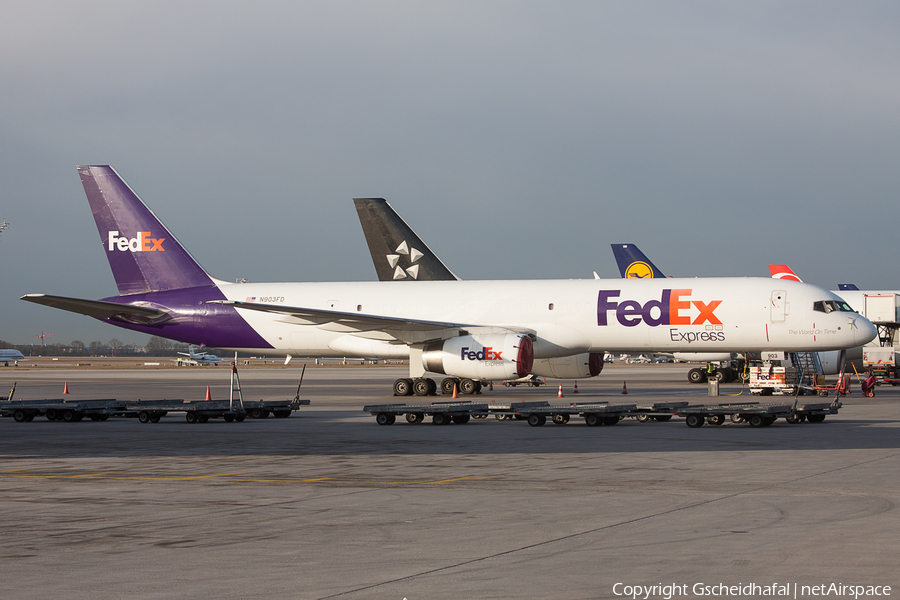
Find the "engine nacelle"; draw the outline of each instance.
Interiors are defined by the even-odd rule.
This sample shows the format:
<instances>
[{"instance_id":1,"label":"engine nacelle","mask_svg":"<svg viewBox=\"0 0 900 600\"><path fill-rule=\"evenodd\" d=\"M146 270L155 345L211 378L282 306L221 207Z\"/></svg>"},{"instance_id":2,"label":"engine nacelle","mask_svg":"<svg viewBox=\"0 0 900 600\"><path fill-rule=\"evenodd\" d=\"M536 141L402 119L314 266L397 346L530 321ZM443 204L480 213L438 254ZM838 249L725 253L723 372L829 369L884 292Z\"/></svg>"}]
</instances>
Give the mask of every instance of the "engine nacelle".
<instances>
[{"instance_id":1,"label":"engine nacelle","mask_svg":"<svg viewBox=\"0 0 900 600\"><path fill-rule=\"evenodd\" d=\"M573 356L535 360L532 370L532 374L559 379L582 379L599 375L604 365L604 353L582 353Z\"/></svg>"},{"instance_id":2,"label":"engine nacelle","mask_svg":"<svg viewBox=\"0 0 900 600\"><path fill-rule=\"evenodd\" d=\"M513 379L530 375L534 361L533 342L528 335L510 333L461 336L438 342L433 342L425 345L422 355L423 366L427 371L466 378L496 380Z\"/></svg>"}]
</instances>

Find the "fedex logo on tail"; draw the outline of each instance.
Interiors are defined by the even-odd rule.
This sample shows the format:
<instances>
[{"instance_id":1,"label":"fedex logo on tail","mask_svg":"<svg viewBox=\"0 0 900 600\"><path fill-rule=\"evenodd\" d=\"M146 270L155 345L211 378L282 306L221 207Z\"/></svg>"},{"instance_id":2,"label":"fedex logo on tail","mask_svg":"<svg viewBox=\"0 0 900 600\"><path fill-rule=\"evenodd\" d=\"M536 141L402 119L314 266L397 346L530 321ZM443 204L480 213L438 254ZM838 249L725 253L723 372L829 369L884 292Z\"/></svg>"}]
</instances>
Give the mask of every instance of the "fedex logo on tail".
<instances>
[{"instance_id":1,"label":"fedex logo on tail","mask_svg":"<svg viewBox=\"0 0 900 600\"><path fill-rule=\"evenodd\" d=\"M469 347L461 347L461 360L486 361L503 360L501 356L502 352L494 352L492 347L485 347L480 351L469 350Z\"/></svg>"},{"instance_id":2,"label":"fedex logo on tail","mask_svg":"<svg viewBox=\"0 0 900 600\"><path fill-rule=\"evenodd\" d=\"M123 237L119 237L119 231L108 231L108 251L123 251L140 252L165 251L162 245L166 238L150 238L151 232L147 231L143 231L137 232L137 237L131 238Z\"/></svg>"},{"instance_id":3,"label":"fedex logo on tail","mask_svg":"<svg viewBox=\"0 0 900 600\"><path fill-rule=\"evenodd\" d=\"M689 299L692 289L663 289L660 300L650 300L643 304L634 300L616 301L622 290L599 290L597 316L598 326L608 326L608 313L614 310L617 321L625 327L633 327L643 323L653 327L661 325L698 325L706 323L713 325L723 325L714 312L722 300L703 301ZM692 306L700 312L692 318L690 314Z\"/></svg>"}]
</instances>

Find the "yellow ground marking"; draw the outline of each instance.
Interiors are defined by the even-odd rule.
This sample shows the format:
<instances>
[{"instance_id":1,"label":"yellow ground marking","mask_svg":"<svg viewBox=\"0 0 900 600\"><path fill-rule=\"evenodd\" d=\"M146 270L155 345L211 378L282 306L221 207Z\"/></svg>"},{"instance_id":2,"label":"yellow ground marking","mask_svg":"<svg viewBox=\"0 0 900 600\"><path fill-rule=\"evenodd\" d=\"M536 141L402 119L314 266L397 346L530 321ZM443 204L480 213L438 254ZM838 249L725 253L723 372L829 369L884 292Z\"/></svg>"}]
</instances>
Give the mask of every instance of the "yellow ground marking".
<instances>
[{"instance_id":1,"label":"yellow ground marking","mask_svg":"<svg viewBox=\"0 0 900 600\"><path fill-rule=\"evenodd\" d=\"M0 474L5 473L9 473L25 471L28 469L11 469L13 470L8 470L0 471Z\"/></svg>"}]
</instances>

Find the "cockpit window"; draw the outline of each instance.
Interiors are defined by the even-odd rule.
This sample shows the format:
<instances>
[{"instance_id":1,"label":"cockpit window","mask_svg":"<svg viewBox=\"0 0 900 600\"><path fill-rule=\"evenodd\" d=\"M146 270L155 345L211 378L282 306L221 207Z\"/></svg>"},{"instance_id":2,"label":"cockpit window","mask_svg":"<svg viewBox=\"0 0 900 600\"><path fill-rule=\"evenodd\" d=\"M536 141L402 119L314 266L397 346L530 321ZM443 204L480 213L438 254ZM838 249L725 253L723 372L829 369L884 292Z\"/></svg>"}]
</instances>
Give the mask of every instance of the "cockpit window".
<instances>
[{"instance_id":1,"label":"cockpit window","mask_svg":"<svg viewBox=\"0 0 900 600\"><path fill-rule=\"evenodd\" d=\"M855 312L846 302L842 301L825 300L814 302L813 309L819 312L828 313L836 311L845 312Z\"/></svg>"}]
</instances>

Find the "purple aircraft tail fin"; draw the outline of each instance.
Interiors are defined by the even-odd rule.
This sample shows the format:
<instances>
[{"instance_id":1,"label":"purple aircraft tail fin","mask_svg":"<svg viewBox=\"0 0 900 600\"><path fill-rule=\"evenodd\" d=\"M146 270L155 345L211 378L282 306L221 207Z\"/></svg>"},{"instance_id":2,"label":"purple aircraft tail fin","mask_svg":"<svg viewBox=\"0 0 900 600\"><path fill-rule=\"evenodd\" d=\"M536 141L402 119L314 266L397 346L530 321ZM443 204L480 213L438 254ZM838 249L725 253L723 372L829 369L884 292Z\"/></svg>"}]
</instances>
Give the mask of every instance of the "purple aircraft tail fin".
<instances>
[{"instance_id":1,"label":"purple aircraft tail fin","mask_svg":"<svg viewBox=\"0 0 900 600\"><path fill-rule=\"evenodd\" d=\"M213 281L116 172L111 166L77 166L120 296L126 295L213 285Z\"/></svg>"}]
</instances>

